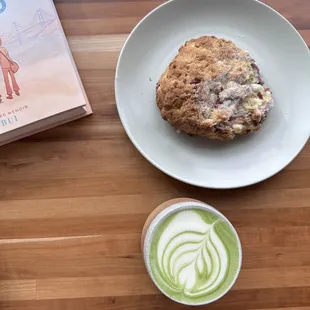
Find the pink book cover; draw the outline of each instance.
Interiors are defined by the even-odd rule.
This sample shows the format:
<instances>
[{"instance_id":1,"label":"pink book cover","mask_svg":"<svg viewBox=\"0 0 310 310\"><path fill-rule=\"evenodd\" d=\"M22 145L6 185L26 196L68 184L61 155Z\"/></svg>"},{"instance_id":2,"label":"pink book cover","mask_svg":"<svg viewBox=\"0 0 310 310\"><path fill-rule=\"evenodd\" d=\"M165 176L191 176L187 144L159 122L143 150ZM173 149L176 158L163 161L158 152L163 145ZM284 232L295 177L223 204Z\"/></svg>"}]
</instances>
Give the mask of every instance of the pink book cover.
<instances>
[{"instance_id":1,"label":"pink book cover","mask_svg":"<svg viewBox=\"0 0 310 310\"><path fill-rule=\"evenodd\" d=\"M62 27L52 0L0 0L0 125L0 135L22 127L77 108L85 109L85 115L90 114L91 110L83 87L75 65Z\"/></svg>"}]
</instances>

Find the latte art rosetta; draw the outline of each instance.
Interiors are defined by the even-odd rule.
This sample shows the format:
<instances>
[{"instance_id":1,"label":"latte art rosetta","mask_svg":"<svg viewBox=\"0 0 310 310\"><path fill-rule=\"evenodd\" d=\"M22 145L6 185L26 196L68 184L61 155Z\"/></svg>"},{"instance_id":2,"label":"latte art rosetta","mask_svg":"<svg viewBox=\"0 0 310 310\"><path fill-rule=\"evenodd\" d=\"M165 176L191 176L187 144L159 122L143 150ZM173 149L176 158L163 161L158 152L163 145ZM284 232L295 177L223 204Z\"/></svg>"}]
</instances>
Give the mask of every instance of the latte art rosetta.
<instances>
[{"instance_id":1,"label":"latte art rosetta","mask_svg":"<svg viewBox=\"0 0 310 310\"><path fill-rule=\"evenodd\" d=\"M170 240L168 244L158 253L158 260L161 272L166 278L171 288L177 291L184 291L184 294L190 297L204 295L216 289L223 281L227 272L228 266L228 254L224 245L220 238L214 230L214 226L217 222L211 225L205 225L204 232L194 232L196 231L181 232L173 236L169 231L165 232L163 237ZM202 284L203 278L207 280Z\"/></svg>"},{"instance_id":2,"label":"latte art rosetta","mask_svg":"<svg viewBox=\"0 0 310 310\"><path fill-rule=\"evenodd\" d=\"M194 209L181 211L173 215L164 222L153 238L154 242L151 247L151 270L160 288L172 297L189 302L202 301L214 298L226 289L232 283L237 271L239 259L238 247L236 238L227 222L213 214L202 210Z\"/></svg>"}]
</instances>

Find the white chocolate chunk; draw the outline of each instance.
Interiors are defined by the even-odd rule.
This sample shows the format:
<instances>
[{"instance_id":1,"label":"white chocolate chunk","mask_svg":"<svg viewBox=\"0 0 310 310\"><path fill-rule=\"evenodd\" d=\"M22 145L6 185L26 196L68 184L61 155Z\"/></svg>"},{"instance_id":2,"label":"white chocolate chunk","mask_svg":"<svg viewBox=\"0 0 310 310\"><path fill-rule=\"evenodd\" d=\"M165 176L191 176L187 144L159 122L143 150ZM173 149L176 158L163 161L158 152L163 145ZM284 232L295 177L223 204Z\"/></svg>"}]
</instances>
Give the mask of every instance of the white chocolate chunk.
<instances>
[{"instance_id":1,"label":"white chocolate chunk","mask_svg":"<svg viewBox=\"0 0 310 310\"><path fill-rule=\"evenodd\" d=\"M265 91L264 92L264 87L262 85L258 84L251 84L252 91L256 93L264 93Z\"/></svg>"},{"instance_id":2,"label":"white chocolate chunk","mask_svg":"<svg viewBox=\"0 0 310 310\"><path fill-rule=\"evenodd\" d=\"M234 132L238 134L242 133L242 132L244 128L244 126L240 124L235 124L231 127L233 127Z\"/></svg>"}]
</instances>

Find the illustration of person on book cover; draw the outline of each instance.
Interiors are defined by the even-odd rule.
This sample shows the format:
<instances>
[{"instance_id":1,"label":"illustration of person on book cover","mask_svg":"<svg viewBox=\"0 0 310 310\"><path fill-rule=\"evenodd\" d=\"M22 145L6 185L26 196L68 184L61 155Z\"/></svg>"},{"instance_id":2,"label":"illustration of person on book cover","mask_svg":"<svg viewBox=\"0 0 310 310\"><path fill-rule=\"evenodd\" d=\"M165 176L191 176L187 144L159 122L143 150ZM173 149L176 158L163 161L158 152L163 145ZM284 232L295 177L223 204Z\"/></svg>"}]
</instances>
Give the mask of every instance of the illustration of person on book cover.
<instances>
[{"instance_id":1,"label":"illustration of person on book cover","mask_svg":"<svg viewBox=\"0 0 310 310\"><path fill-rule=\"evenodd\" d=\"M7 50L2 45L2 41L0 37L0 64L2 71L7 94L7 99L13 99L13 89L17 96L20 96L20 88L16 81L15 74L18 70L19 68L17 64L11 59L9 54Z\"/></svg>"}]
</instances>

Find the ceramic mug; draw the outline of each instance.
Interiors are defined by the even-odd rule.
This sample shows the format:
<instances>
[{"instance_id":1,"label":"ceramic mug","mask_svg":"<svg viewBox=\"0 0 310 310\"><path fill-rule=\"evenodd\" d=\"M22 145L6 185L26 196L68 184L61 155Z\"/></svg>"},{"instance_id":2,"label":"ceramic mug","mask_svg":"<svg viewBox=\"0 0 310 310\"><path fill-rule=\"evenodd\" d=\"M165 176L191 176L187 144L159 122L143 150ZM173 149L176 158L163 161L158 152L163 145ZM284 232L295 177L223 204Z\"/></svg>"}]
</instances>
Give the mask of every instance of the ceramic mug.
<instances>
[{"instance_id":1,"label":"ceramic mug","mask_svg":"<svg viewBox=\"0 0 310 310\"><path fill-rule=\"evenodd\" d=\"M214 208L200 201L186 198L168 200L156 208L147 219L144 226L141 239L141 248L145 264L149 275L159 290L170 299L182 304L193 306L209 304L221 298L230 290L237 280L242 265L242 250L240 241L237 233L233 226L225 216ZM180 245L176 245L175 252L171 245L183 234L187 239L195 238L190 246L180 239ZM191 264L185 264L186 268L178 267L182 265L181 258L189 263L187 252L195 258ZM182 231L183 227L188 227L189 232L178 232L178 226ZM167 241L169 245L162 251L162 243ZM170 272L164 266L172 266ZM167 265L164 253L167 253ZM182 272L174 273L179 268ZM189 273L186 278L185 268ZM198 222L190 224L191 220ZM195 281L200 285L195 287ZM200 231L195 232L196 226ZM208 287L209 280L212 284ZM206 221L203 214L207 216ZM208 250L208 243L211 248Z\"/></svg>"}]
</instances>

